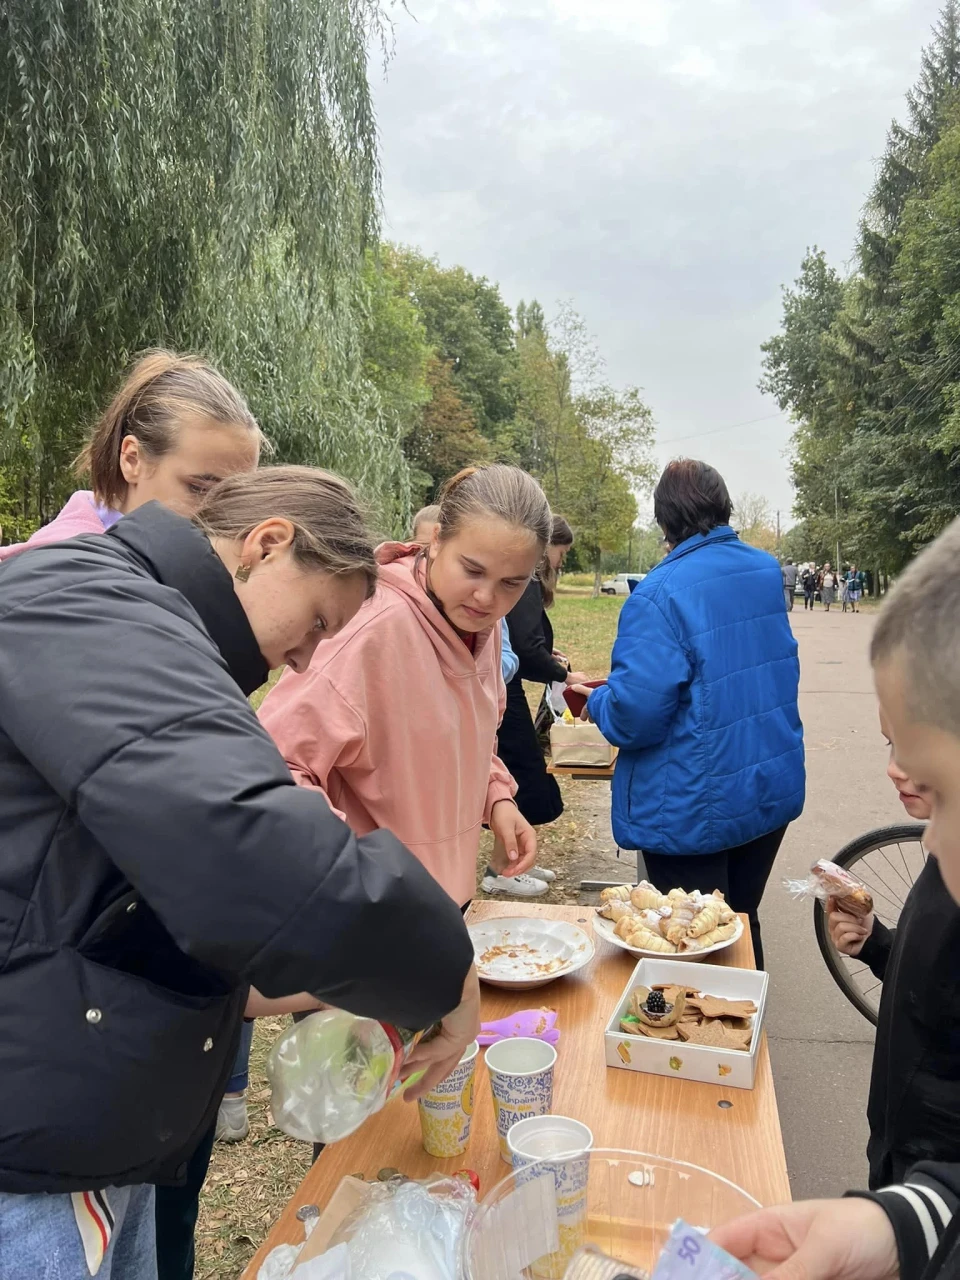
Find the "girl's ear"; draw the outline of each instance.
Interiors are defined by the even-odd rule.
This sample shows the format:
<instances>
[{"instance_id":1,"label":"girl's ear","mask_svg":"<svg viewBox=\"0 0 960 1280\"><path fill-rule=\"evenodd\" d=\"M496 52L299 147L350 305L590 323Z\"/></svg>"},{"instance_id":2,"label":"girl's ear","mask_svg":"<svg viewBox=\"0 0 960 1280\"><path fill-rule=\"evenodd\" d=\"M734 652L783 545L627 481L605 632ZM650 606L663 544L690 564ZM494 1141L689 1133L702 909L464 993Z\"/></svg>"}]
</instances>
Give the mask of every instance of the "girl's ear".
<instances>
[{"instance_id":1,"label":"girl's ear","mask_svg":"<svg viewBox=\"0 0 960 1280\"><path fill-rule=\"evenodd\" d=\"M241 552L241 561L246 564L255 565L282 554L292 548L295 538L295 530L291 521L277 517L273 517L261 522L250 531L243 540Z\"/></svg>"},{"instance_id":2,"label":"girl's ear","mask_svg":"<svg viewBox=\"0 0 960 1280\"><path fill-rule=\"evenodd\" d=\"M139 443L135 436L129 434L123 438L120 448L119 463L122 476L127 484L136 484L143 476L144 459Z\"/></svg>"}]
</instances>

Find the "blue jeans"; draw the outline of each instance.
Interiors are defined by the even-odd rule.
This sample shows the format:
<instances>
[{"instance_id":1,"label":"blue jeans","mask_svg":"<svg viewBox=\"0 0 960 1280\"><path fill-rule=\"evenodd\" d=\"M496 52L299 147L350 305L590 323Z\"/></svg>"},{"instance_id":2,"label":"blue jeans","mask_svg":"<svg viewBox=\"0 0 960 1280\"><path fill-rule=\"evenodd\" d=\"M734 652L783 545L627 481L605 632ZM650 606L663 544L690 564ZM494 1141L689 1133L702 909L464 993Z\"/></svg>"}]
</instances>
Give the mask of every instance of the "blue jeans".
<instances>
[{"instance_id":1,"label":"blue jeans","mask_svg":"<svg viewBox=\"0 0 960 1280\"><path fill-rule=\"evenodd\" d=\"M0 1280L88 1280L91 1275L70 1194L16 1194L0 1192ZM157 1270L154 1224L154 1187L145 1185L108 1189L101 1193L114 1220L112 1234L96 1275L98 1280L156 1280ZM90 1238L99 1238L93 1218L86 1222Z\"/></svg>"},{"instance_id":2,"label":"blue jeans","mask_svg":"<svg viewBox=\"0 0 960 1280\"><path fill-rule=\"evenodd\" d=\"M244 1020L242 1027L240 1040L231 1076L226 1087L225 1093L241 1093L248 1087L249 1080L248 1069L254 1026L254 1020Z\"/></svg>"}]
</instances>

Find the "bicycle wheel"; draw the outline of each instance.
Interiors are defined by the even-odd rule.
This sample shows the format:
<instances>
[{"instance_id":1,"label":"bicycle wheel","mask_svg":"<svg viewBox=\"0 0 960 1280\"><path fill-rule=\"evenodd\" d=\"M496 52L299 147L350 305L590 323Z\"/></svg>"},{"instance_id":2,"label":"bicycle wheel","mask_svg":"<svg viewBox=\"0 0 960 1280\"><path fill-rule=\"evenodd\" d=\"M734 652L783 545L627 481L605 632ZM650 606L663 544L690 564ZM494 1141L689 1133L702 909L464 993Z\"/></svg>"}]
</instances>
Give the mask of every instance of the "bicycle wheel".
<instances>
[{"instance_id":1,"label":"bicycle wheel","mask_svg":"<svg viewBox=\"0 0 960 1280\"><path fill-rule=\"evenodd\" d=\"M923 844L924 824L900 824L871 831L849 843L834 856L833 861L851 872L863 883L873 898L875 916L888 927L895 928L906 897L923 867L927 854ZM824 904L817 900L814 905L814 922L818 944L829 971L845 996L863 1016L876 1026L882 983L859 958L844 956L836 950L829 935Z\"/></svg>"}]
</instances>

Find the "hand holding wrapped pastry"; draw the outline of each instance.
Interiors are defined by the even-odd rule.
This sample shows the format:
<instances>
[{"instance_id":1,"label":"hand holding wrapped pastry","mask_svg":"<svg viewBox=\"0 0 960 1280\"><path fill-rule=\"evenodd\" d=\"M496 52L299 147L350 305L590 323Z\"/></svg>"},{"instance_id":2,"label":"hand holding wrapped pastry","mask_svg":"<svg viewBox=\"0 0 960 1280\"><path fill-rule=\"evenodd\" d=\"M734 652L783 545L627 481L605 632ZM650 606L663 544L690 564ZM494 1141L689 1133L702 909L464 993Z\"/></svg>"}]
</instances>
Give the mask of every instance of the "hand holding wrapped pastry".
<instances>
[{"instance_id":1,"label":"hand holding wrapped pastry","mask_svg":"<svg viewBox=\"0 0 960 1280\"><path fill-rule=\"evenodd\" d=\"M825 902L829 899L834 899L839 909L853 916L862 917L873 911L873 899L861 882L842 867L826 859L820 859L813 865L808 879L799 881L785 881L785 886L796 897L815 897Z\"/></svg>"}]
</instances>

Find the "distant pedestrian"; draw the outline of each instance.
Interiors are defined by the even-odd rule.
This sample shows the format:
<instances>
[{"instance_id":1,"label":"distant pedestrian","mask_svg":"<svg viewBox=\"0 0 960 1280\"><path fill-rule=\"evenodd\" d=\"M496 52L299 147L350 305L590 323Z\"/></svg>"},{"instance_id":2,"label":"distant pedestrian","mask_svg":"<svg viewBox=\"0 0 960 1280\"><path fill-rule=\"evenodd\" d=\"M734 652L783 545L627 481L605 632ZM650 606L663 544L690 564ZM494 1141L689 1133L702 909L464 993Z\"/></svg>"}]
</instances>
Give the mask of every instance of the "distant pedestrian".
<instances>
[{"instance_id":1,"label":"distant pedestrian","mask_svg":"<svg viewBox=\"0 0 960 1280\"><path fill-rule=\"evenodd\" d=\"M792 559L788 559L781 569L786 606L788 611L792 611L794 606L794 599L798 576L798 569Z\"/></svg>"},{"instance_id":2,"label":"distant pedestrian","mask_svg":"<svg viewBox=\"0 0 960 1280\"><path fill-rule=\"evenodd\" d=\"M849 601L849 585L847 573L843 572L840 579L840 597L842 613L847 613Z\"/></svg>"},{"instance_id":3,"label":"distant pedestrian","mask_svg":"<svg viewBox=\"0 0 960 1280\"><path fill-rule=\"evenodd\" d=\"M819 578L819 588L824 609L827 613L835 601L839 584L838 576L828 561L824 566Z\"/></svg>"},{"instance_id":4,"label":"distant pedestrian","mask_svg":"<svg viewBox=\"0 0 960 1280\"><path fill-rule=\"evenodd\" d=\"M846 575L845 584L849 602L854 613L859 612L859 604L864 591L865 577L864 573L853 564Z\"/></svg>"},{"instance_id":5,"label":"distant pedestrian","mask_svg":"<svg viewBox=\"0 0 960 1280\"><path fill-rule=\"evenodd\" d=\"M817 590L817 574L814 566L808 566L802 571L801 581L803 589L805 610L814 610L815 595Z\"/></svg>"}]
</instances>

